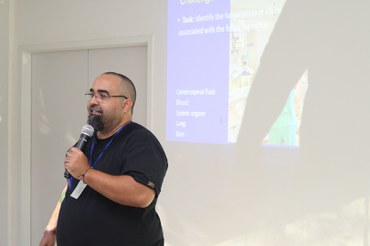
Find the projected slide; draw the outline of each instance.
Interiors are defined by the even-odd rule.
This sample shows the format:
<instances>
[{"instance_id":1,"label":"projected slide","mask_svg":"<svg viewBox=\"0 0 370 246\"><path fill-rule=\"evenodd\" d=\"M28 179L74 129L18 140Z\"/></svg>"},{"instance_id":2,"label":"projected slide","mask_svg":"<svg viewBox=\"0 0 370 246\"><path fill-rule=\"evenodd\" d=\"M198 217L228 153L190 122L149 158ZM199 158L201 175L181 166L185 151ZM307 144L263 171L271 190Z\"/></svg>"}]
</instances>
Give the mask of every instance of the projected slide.
<instances>
[{"instance_id":1,"label":"projected slide","mask_svg":"<svg viewBox=\"0 0 370 246\"><path fill-rule=\"evenodd\" d=\"M175 141L223 144L236 143L249 91L253 83L253 79L257 71L264 49L285 1L256 1L184 0L180 1L168 1L168 44L167 67L167 140ZM292 92L283 111L263 141L263 144L295 146L299 146L299 136L298 131L303 100L308 78L304 76Z\"/></svg>"}]
</instances>

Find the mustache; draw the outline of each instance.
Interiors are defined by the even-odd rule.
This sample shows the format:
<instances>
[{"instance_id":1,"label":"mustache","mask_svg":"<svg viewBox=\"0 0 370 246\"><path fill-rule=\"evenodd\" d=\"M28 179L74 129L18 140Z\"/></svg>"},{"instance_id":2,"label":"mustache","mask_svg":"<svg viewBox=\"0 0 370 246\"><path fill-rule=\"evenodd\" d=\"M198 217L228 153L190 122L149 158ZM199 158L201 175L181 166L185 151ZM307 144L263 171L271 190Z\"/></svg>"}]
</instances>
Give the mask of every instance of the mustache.
<instances>
[{"instance_id":1,"label":"mustache","mask_svg":"<svg viewBox=\"0 0 370 246\"><path fill-rule=\"evenodd\" d=\"M101 108L101 107L98 106L98 105L94 105L89 108L90 113L93 111L98 111L96 112L102 113L103 112Z\"/></svg>"}]
</instances>

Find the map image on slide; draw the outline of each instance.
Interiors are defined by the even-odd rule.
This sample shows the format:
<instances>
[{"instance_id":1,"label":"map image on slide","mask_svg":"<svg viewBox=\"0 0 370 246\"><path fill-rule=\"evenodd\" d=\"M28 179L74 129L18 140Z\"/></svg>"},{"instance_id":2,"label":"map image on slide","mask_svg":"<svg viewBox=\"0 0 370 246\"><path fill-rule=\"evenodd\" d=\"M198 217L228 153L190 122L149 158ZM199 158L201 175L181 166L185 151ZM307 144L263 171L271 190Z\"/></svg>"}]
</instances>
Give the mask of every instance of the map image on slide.
<instances>
[{"instance_id":1,"label":"map image on slide","mask_svg":"<svg viewBox=\"0 0 370 246\"><path fill-rule=\"evenodd\" d=\"M236 143L246 105L249 92L258 69L261 57L285 2L269 0L263 1L224 1L211 0L207 1L168 1L168 43L167 66L167 139L171 141L223 144ZM285 107L271 128L262 143L271 146L299 146L299 129L303 103L308 84L307 71L297 83L287 99Z\"/></svg>"}]
</instances>

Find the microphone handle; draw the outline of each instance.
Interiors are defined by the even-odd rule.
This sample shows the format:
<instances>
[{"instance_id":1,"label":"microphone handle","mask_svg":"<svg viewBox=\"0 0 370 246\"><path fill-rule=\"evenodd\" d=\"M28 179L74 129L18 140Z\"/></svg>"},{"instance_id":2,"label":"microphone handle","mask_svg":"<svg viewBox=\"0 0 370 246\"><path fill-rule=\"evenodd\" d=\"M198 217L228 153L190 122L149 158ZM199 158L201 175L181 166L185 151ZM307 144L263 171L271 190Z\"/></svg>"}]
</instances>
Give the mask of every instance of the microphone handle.
<instances>
[{"instance_id":1,"label":"microphone handle","mask_svg":"<svg viewBox=\"0 0 370 246\"><path fill-rule=\"evenodd\" d=\"M80 149L81 150L83 149L87 141L88 136L87 136L83 134L81 134L80 138L76 145L73 147L76 147ZM66 169L64 173L64 178L68 179L72 176L71 175Z\"/></svg>"}]
</instances>

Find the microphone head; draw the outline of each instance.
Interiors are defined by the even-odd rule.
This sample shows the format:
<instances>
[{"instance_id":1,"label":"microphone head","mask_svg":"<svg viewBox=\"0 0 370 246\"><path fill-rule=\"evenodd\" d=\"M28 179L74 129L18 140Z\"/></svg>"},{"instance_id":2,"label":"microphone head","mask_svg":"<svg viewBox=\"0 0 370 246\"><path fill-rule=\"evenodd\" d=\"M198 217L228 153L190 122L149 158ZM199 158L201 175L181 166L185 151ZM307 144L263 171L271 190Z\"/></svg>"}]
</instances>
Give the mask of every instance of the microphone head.
<instances>
[{"instance_id":1,"label":"microphone head","mask_svg":"<svg viewBox=\"0 0 370 246\"><path fill-rule=\"evenodd\" d=\"M90 125L84 125L81 130L81 134L88 135L86 136L91 137L94 133L94 128Z\"/></svg>"}]
</instances>

